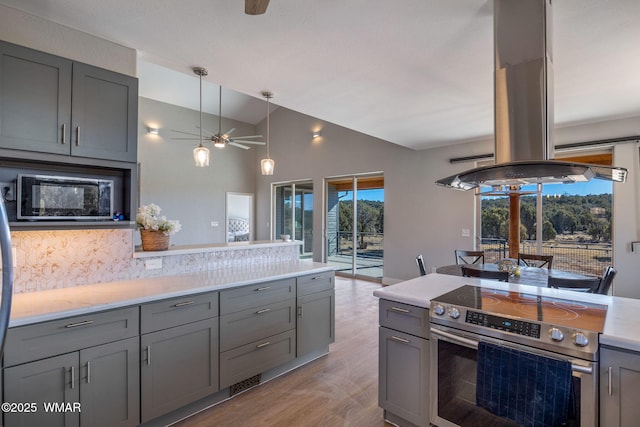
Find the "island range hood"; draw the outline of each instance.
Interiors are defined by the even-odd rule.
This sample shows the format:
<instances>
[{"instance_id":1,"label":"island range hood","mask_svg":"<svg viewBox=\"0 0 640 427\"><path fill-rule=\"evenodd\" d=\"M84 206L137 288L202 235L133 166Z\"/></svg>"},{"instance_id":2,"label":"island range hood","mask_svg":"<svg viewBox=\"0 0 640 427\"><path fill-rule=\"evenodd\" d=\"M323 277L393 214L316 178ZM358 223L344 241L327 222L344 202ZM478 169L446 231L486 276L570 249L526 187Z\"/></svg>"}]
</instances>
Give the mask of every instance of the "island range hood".
<instances>
[{"instance_id":1,"label":"island range hood","mask_svg":"<svg viewBox=\"0 0 640 427\"><path fill-rule=\"evenodd\" d=\"M435 181L440 185L462 190L467 190L482 186L489 186L499 192L503 187L506 192L517 192L520 186L530 184L585 182L595 178L624 182L628 173L626 169L599 165L553 160L553 113L552 14L551 0L494 0L494 60L495 64L494 87L495 165L475 168Z\"/></svg>"}]
</instances>

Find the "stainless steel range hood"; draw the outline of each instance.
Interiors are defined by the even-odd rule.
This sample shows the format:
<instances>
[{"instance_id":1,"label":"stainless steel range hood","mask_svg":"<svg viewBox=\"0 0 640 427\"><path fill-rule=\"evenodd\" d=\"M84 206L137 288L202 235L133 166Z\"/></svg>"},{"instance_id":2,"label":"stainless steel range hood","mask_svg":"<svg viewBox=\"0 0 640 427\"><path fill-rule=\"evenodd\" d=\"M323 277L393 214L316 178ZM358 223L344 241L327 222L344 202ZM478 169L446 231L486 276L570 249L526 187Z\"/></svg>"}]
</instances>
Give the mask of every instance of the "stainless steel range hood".
<instances>
[{"instance_id":1,"label":"stainless steel range hood","mask_svg":"<svg viewBox=\"0 0 640 427\"><path fill-rule=\"evenodd\" d=\"M473 189L480 186L509 187L541 183L566 183L586 181L596 178L625 182L627 169L597 165L550 160L554 158L552 133L554 128L553 113L552 14L551 0L494 0L494 60L495 64L494 87L495 165L476 168L436 181L440 185L463 190Z\"/></svg>"}]
</instances>

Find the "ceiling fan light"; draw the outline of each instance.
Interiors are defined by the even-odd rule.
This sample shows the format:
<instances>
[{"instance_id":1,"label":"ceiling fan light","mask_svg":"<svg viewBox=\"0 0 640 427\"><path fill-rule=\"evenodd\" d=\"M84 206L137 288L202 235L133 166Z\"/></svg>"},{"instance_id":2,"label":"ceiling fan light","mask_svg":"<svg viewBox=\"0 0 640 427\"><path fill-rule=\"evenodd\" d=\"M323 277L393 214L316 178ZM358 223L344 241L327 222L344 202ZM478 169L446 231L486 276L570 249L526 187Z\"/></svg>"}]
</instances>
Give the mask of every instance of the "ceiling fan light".
<instances>
[{"instance_id":1,"label":"ceiling fan light","mask_svg":"<svg viewBox=\"0 0 640 427\"><path fill-rule=\"evenodd\" d=\"M226 145L224 141L220 140L216 140L214 143L214 147L219 148L225 148Z\"/></svg>"},{"instance_id":2,"label":"ceiling fan light","mask_svg":"<svg viewBox=\"0 0 640 427\"><path fill-rule=\"evenodd\" d=\"M193 154L195 166L200 167L209 167L210 150L205 147L200 145L193 150Z\"/></svg>"},{"instance_id":3,"label":"ceiling fan light","mask_svg":"<svg viewBox=\"0 0 640 427\"><path fill-rule=\"evenodd\" d=\"M262 175L273 175L275 164L274 160L270 158L266 158L261 160L261 171Z\"/></svg>"}]
</instances>

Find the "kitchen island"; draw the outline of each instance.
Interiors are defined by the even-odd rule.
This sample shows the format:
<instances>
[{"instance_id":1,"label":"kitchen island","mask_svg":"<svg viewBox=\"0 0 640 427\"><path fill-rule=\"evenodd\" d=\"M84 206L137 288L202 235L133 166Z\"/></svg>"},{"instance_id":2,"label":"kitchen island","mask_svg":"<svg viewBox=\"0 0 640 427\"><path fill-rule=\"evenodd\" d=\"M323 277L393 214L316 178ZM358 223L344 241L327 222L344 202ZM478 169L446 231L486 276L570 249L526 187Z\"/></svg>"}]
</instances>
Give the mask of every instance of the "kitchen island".
<instances>
[{"instance_id":1,"label":"kitchen island","mask_svg":"<svg viewBox=\"0 0 640 427\"><path fill-rule=\"evenodd\" d=\"M64 425L166 425L327 354L334 339L334 272L331 266L310 261L284 261L171 276L130 280L19 294L15 297L3 364L3 398L5 402L36 402L36 413L4 413L4 426L53 425L64 420ZM65 413L46 413L43 402L66 403L71 410Z\"/></svg>"},{"instance_id":2,"label":"kitchen island","mask_svg":"<svg viewBox=\"0 0 640 427\"><path fill-rule=\"evenodd\" d=\"M433 417L426 408L434 405L429 398L429 384L435 371L428 372L424 367L433 356L429 350L429 319L428 310L431 300L465 285L471 285L519 294L526 294L546 298L561 299L579 303L607 306L606 317L599 340L600 366L599 371L589 375L590 387L600 394L600 415L597 409L589 415L589 425L625 425L625 420L638 419L638 406L627 399L640 393L640 332L636 326L640 309L640 300L590 294L494 281L437 274L431 274L377 290L373 294L381 299L380 322L380 404L385 411L386 418L401 426L426 425ZM395 381L394 376L402 377L405 370L419 372L423 382L412 381L413 391L407 395L419 395L431 403L415 401L412 405L405 405L406 399L396 400L392 392L405 393L404 389ZM412 377L407 376L402 379L405 386ZM403 350L401 344L405 347L413 346L413 351ZM395 363L393 358L405 358L401 363ZM419 342L425 342L420 352ZM403 324L399 322L399 317L404 317ZM582 426L588 421L583 419Z\"/></svg>"}]
</instances>

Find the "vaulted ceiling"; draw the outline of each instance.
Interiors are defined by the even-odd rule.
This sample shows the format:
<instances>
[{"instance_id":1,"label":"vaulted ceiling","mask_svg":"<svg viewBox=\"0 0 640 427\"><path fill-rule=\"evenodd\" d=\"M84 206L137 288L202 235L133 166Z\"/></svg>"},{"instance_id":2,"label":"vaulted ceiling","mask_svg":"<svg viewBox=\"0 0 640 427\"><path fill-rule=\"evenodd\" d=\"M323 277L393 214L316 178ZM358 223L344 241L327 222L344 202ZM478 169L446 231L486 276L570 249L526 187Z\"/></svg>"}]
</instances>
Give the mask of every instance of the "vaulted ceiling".
<instances>
[{"instance_id":1,"label":"vaulted ceiling","mask_svg":"<svg viewBox=\"0 0 640 427\"><path fill-rule=\"evenodd\" d=\"M243 0L112 0L90 1L64 0L0 0L3 4L138 50L141 95L198 110L198 83L190 68L196 65L208 68L205 110L217 114L217 84L224 86L223 115L255 124L264 118L266 110L260 91L269 90L274 93L273 103L416 150L487 137L493 133L493 77L492 4L491 0L272 0L265 15L245 16ZM557 126L640 116L640 24L640 0L553 0L555 94L555 121Z\"/></svg>"}]
</instances>

